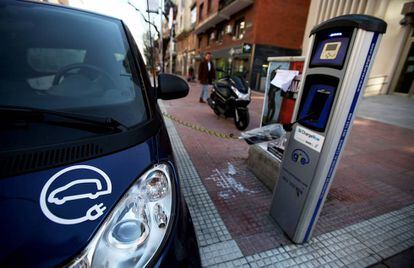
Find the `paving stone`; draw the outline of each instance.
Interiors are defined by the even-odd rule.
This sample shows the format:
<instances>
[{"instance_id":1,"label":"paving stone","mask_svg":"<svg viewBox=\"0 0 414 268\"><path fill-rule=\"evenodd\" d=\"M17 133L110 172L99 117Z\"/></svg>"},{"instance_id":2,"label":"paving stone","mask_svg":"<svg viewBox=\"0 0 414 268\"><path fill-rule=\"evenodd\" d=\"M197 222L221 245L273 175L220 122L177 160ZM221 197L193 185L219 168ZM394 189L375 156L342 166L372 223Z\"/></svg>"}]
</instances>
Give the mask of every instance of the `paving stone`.
<instances>
[{"instance_id":1,"label":"paving stone","mask_svg":"<svg viewBox=\"0 0 414 268\"><path fill-rule=\"evenodd\" d=\"M203 266L209 266L225 262L234 260L243 257L241 252L234 240L230 240L218 243L203 247L200 248L201 260Z\"/></svg>"},{"instance_id":2,"label":"paving stone","mask_svg":"<svg viewBox=\"0 0 414 268\"><path fill-rule=\"evenodd\" d=\"M369 155L355 154L346 152L331 190L315 230L315 236L309 243L302 245L292 245L272 219L268 215L271 193L261 186L247 169L242 160L233 161L238 173L238 183L253 193L236 193L236 198L222 199L217 195L219 188L214 180L206 180L212 170L201 166L206 163L219 167L218 172L226 172L227 160L223 161L223 153L228 154L229 146L216 138L213 143L204 136L196 135L191 136L184 127L179 126L180 134L170 120L166 119L166 124L173 146L181 182L182 192L186 199L193 219L202 257L203 266L222 267L259 267L263 266L278 267L365 267L404 250L414 245L414 212L414 196L407 194L406 189L414 189L412 182L413 174L396 178L389 172L393 167L386 162L382 163ZM199 154L203 147L198 143L188 144L194 141L194 136L202 140L217 151L217 162L209 156L195 155L193 151L187 152L187 148L197 148ZM360 133L350 137L350 145L361 149L368 140ZM382 155L391 155L390 162L395 158L401 161L395 164L402 166L407 160L400 156L397 149L387 148ZM370 125L374 135L383 135L382 125L366 120L359 120ZM406 136L413 140L414 136L394 127L395 137ZM234 156L243 158L242 150L234 150ZM409 154L405 156L412 165L413 156ZM234 141L225 141L229 144L241 144ZM184 133L185 145L181 140ZM391 128L384 128L387 134ZM346 154L354 156L348 158Z\"/></svg>"},{"instance_id":3,"label":"paving stone","mask_svg":"<svg viewBox=\"0 0 414 268\"><path fill-rule=\"evenodd\" d=\"M178 135L174 126L168 118L165 121L172 143L176 155L178 168L180 175L182 190L185 197L192 217L198 240L200 246L204 246L232 239L206 190L201 181ZM185 174L189 174L191 176L186 176Z\"/></svg>"}]
</instances>

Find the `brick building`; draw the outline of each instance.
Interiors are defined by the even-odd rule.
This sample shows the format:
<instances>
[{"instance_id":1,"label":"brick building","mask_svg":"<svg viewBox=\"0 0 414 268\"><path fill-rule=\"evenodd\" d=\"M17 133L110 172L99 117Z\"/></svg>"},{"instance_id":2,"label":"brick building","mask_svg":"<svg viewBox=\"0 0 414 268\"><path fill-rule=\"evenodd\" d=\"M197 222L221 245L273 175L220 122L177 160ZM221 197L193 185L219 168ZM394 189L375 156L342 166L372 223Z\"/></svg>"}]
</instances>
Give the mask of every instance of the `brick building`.
<instances>
[{"instance_id":1,"label":"brick building","mask_svg":"<svg viewBox=\"0 0 414 268\"><path fill-rule=\"evenodd\" d=\"M301 55L301 49L310 1L306 0L197 0L191 1L177 0L178 11L176 21L177 28L186 24L184 18L190 18L186 30L176 31L178 63L182 59L182 64L176 65L181 67L180 73L185 72L190 64L196 68L203 53L211 50L216 66L222 69L229 69L233 72L244 75L253 89L260 89L260 78L266 75L267 57L272 56L288 56ZM192 51L184 61L185 51Z\"/></svg>"},{"instance_id":2,"label":"brick building","mask_svg":"<svg viewBox=\"0 0 414 268\"><path fill-rule=\"evenodd\" d=\"M177 9L175 29L175 37L177 53L175 73L183 75L187 75L189 67L191 66L195 67L196 49L196 36L193 31L195 27L196 23L196 0L177 0L176 3Z\"/></svg>"}]
</instances>

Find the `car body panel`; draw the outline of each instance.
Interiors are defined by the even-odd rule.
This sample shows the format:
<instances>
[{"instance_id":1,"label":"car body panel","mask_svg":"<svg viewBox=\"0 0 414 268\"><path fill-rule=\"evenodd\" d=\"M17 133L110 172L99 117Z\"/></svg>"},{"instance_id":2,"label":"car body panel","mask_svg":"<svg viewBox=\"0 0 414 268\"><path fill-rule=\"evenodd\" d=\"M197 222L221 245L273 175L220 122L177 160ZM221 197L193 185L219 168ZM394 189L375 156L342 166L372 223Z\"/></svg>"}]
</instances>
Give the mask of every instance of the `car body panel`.
<instances>
[{"instance_id":1,"label":"car body panel","mask_svg":"<svg viewBox=\"0 0 414 268\"><path fill-rule=\"evenodd\" d=\"M25 266L36 267L54 266L62 263L75 256L87 246L88 242L107 215L133 182L146 170L153 164L150 157L153 153L151 141L146 142L123 151L76 164L86 165L99 168L107 174L112 183L112 190L110 194L99 196L96 200L90 199L68 201L62 205L50 204L54 214L64 218L77 218L81 216L96 204L104 203L107 208L102 216L94 220L89 220L76 224L59 224L49 219L42 211L40 207L40 194L44 186L51 177L66 166L51 169L8 178L0 180L0 209L2 216L0 223L1 248L0 253L1 266ZM89 176L87 171L79 170L78 174ZM52 185L55 189L62 186L60 182L56 182L56 185Z\"/></svg>"},{"instance_id":2,"label":"car body panel","mask_svg":"<svg viewBox=\"0 0 414 268\"><path fill-rule=\"evenodd\" d=\"M148 122L122 132L109 135L84 136L86 131L55 126L50 131L52 137L67 134L76 141L48 140L49 144L29 148L30 142L24 143L19 150L41 150L48 146L55 147L54 152L60 155L59 159L67 159L62 162L46 164L45 157L38 166L20 165L28 167L0 178L0 267L55 267L69 264L83 252L109 214L136 180L151 167L160 162L169 164L173 173L171 179L177 196L173 196L174 207L169 228L170 232L166 235L162 244L149 264L150 267L197 267L201 265L195 233L190 214L181 193L179 180L173 156L170 140L155 98L155 90L150 86L144 63L132 38L125 25L125 30L134 60L133 74L137 80L141 80L148 111ZM100 150L91 156L69 159L61 154L69 148L73 149L75 141L81 145L99 145ZM62 8L56 6L40 3L5 1L15 5L25 5L35 9L48 8ZM11 143L16 139L26 139L31 136L22 128L18 135L14 134L9 136ZM65 13L76 15L77 10L65 8ZM86 15L90 12L79 11ZM89 13L93 16L101 16L95 14Z\"/></svg>"}]
</instances>

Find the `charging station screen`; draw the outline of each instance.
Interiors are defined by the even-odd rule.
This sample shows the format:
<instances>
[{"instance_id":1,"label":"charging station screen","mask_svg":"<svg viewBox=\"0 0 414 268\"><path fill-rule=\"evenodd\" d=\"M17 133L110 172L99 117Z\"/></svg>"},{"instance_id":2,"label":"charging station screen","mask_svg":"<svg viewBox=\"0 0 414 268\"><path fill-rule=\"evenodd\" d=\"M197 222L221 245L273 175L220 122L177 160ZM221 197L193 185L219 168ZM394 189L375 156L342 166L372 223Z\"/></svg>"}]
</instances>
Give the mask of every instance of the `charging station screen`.
<instances>
[{"instance_id":1,"label":"charging station screen","mask_svg":"<svg viewBox=\"0 0 414 268\"><path fill-rule=\"evenodd\" d=\"M299 122L303 125L315 130L323 132L325 130L329 117L331 109L335 95L336 87L331 85L321 84L315 84L310 86L307 90L306 98L300 110L299 115L300 120Z\"/></svg>"},{"instance_id":2,"label":"charging station screen","mask_svg":"<svg viewBox=\"0 0 414 268\"><path fill-rule=\"evenodd\" d=\"M302 95L296 120L302 125L311 129L322 132L324 132L330 116L337 89L340 80L336 77L323 74L313 74L311 75L307 75L304 79L304 86Z\"/></svg>"},{"instance_id":3,"label":"charging station screen","mask_svg":"<svg viewBox=\"0 0 414 268\"><path fill-rule=\"evenodd\" d=\"M329 67L337 69L342 69L346 56L349 44L350 38L350 31L340 31L334 32L324 33L316 37L315 42L313 53L311 58L310 67Z\"/></svg>"},{"instance_id":4,"label":"charging station screen","mask_svg":"<svg viewBox=\"0 0 414 268\"><path fill-rule=\"evenodd\" d=\"M342 43L340 42L329 42L331 43L326 43L323 48L322 52L320 56L320 59L325 60L332 60L337 58L338 54L340 48Z\"/></svg>"},{"instance_id":5,"label":"charging station screen","mask_svg":"<svg viewBox=\"0 0 414 268\"><path fill-rule=\"evenodd\" d=\"M314 123L318 122L320 119L324 108L331 93L329 90L322 89L318 89L315 94L313 98L307 113L308 115L309 116L305 119L308 121Z\"/></svg>"}]
</instances>

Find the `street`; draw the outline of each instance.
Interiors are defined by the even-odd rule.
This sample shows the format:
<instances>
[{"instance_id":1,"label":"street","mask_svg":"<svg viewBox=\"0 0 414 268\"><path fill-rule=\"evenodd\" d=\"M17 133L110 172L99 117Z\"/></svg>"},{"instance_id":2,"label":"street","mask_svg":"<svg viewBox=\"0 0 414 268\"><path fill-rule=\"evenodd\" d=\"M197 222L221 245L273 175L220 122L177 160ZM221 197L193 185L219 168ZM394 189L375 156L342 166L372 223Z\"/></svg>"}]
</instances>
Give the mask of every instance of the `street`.
<instances>
[{"instance_id":1,"label":"street","mask_svg":"<svg viewBox=\"0 0 414 268\"><path fill-rule=\"evenodd\" d=\"M413 216L414 188L414 167L412 163L414 159L414 135L413 130L357 117L334 181L315 231L313 241L327 241L335 236L342 235L348 227L371 221L379 217L378 223L357 233L365 239L364 243L371 243L369 238L376 227L385 226L391 231L411 236L408 241L414 241ZM175 122L174 125L185 148L207 193L230 235L244 257L262 253L279 247L288 250L292 244L269 215L269 211L272 193L248 170L246 162L249 146L242 140L220 138L193 129ZM198 103L198 98L201 88L197 83L190 83L190 93L186 98L163 102L164 107L168 113L181 120L223 133L239 135L231 119L216 116L207 104ZM384 231L380 227L378 236L374 241L381 245L375 254L367 247L359 248L367 254L358 255L358 241L353 237L347 237L344 242L356 245L353 252L346 253L350 259L330 260L333 262L349 264L356 262L366 265L375 263L382 258L392 256L399 244L397 233L389 237L384 235ZM264 95L254 92L250 106L251 120L250 129L258 126ZM392 226L385 221L387 213L398 211L403 208L409 212L401 223ZM200 239L201 252L222 241L209 234L206 239ZM196 199L197 194L192 193L189 199L190 210L199 208L200 204ZM204 265L217 264L223 259L211 259L212 254L205 254ZM195 219L196 232L203 234L208 227L205 220L202 225L198 227ZM322 264L320 260L311 259L317 267ZM205 218L208 211L197 211ZM408 242L405 248L413 246L413 242Z\"/></svg>"}]
</instances>

